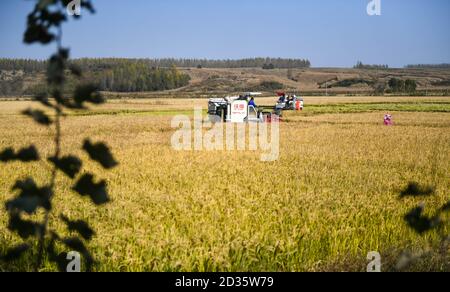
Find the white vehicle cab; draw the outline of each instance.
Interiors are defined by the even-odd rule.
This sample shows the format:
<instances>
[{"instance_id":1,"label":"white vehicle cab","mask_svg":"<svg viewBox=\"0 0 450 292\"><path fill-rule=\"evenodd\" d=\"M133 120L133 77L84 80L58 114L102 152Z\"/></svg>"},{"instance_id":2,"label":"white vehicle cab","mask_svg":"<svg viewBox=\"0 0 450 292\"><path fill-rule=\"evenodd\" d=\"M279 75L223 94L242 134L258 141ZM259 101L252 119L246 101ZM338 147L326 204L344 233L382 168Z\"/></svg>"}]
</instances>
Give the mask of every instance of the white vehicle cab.
<instances>
[{"instance_id":1,"label":"white vehicle cab","mask_svg":"<svg viewBox=\"0 0 450 292\"><path fill-rule=\"evenodd\" d=\"M264 117L262 113L254 106L249 104L249 99L263 94L256 92L250 92L244 94L240 96L230 96L223 98L213 98L209 100L208 109L208 114L211 121L219 122L219 121L235 123L256 122L264 122Z\"/></svg>"}]
</instances>

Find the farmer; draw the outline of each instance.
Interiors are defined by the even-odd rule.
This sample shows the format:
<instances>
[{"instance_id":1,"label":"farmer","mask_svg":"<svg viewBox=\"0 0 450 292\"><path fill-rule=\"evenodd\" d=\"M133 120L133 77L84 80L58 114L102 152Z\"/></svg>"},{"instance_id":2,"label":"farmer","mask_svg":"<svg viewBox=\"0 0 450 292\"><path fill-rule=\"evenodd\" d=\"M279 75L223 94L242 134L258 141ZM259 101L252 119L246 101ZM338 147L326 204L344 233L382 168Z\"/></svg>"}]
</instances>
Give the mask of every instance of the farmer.
<instances>
[{"instance_id":1,"label":"farmer","mask_svg":"<svg viewBox=\"0 0 450 292\"><path fill-rule=\"evenodd\" d=\"M386 126L390 126L393 125L392 118L393 117L389 114L385 114L384 119L384 123Z\"/></svg>"},{"instance_id":2,"label":"farmer","mask_svg":"<svg viewBox=\"0 0 450 292\"><path fill-rule=\"evenodd\" d=\"M251 97L251 100L250 100L248 105L251 106L253 106L256 110L257 106L254 100L254 97Z\"/></svg>"},{"instance_id":3,"label":"farmer","mask_svg":"<svg viewBox=\"0 0 450 292\"><path fill-rule=\"evenodd\" d=\"M297 98L296 101L295 108L298 112L298 110L303 110L304 104L303 98Z\"/></svg>"}]
</instances>

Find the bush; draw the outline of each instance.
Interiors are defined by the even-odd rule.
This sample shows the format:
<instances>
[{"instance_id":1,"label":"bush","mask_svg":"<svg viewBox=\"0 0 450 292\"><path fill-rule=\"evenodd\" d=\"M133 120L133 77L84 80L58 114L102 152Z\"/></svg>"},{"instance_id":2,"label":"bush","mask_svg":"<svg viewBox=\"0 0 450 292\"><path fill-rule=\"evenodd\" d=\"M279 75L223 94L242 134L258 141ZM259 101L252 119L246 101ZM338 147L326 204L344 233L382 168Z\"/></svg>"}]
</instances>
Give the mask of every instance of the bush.
<instances>
[{"instance_id":1,"label":"bush","mask_svg":"<svg viewBox=\"0 0 450 292\"><path fill-rule=\"evenodd\" d=\"M386 89L386 85L385 82L378 82L373 85L374 90L374 94L377 95L384 95Z\"/></svg>"},{"instance_id":2,"label":"bush","mask_svg":"<svg viewBox=\"0 0 450 292\"><path fill-rule=\"evenodd\" d=\"M405 81L405 91L409 93L414 93L416 91L417 87L416 81L412 80L409 79Z\"/></svg>"},{"instance_id":3,"label":"bush","mask_svg":"<svg viewBox=\"0 0 450 292\"><path fill-rule=\"evenodd\" d=\"M417 85L415 80L408 79L405 81L401 79L395 78L391 78L389 82L389 86L393 93L413 93L417 90Z\"/></svg>"},{"instance_id":4,"label":"bush","mask_svg":"<svg viewBox=\"0 0 450 292\"><path fill-rule=\"evenodd\" d=\"M331 85L329 85L330 89L332 87L350 87L356 84L359 84L364 83L370 85L368 86L373 85L373 81L362 79L355 78L353 79L347 79L339 81Z\"/></svg>"},{"instance_id":5,"label":"bush","mask_svg":"<svg viewBox=\"0 0 450 292\"><path fill-rule=\"evenodd\" d=\"M271 63L269 64L264 64L262 67L262 69L268 70L275 69L275 66Z\"/></svg>"},{"instance_id":6,"label":"bush","mask_svg":"<svg viewBox=\"0 0 450 292\"><path fill-rule=\"evenodd\" d=\"M266 91L270 91L283 89L284 85L282 83L274 81L265 81L261 82L257 89L257 90Z\"/></svg>"}]
</instances>

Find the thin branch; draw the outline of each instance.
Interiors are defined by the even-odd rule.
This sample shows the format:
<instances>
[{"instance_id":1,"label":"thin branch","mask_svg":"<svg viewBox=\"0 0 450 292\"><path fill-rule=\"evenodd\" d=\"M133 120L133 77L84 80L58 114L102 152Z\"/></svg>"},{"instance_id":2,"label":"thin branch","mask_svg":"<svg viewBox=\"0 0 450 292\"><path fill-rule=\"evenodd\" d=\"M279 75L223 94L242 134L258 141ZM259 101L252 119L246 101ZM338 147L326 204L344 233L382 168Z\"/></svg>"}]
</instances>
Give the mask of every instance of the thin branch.
<instances>
[{"instance_id":1,"label":"thin branch","mask_svg":"<svg viewBox=\"0 0 450 292\"><path fill-rule=\"evenodd\" d=\"M46 210L39 234L38 255L35 269L36 273L42 265L45 243L45 238L47 231L49 220L50 210ZM55 159L59 159L61 152L61 123L62 109L60 105L56 103L55 109L55 113L56 117L55 120L55 136L54 140L55 146L55 150L54 155ZM55 164L52 169L51 177L49 186L52 191L52 197L48 199L51 200L54 194L54 189L56 182L57 172L58 170L56 164ZM59 52L62 48L62 30L61 26L58 26L57 47Z\"/></svg>"}]
</instances>

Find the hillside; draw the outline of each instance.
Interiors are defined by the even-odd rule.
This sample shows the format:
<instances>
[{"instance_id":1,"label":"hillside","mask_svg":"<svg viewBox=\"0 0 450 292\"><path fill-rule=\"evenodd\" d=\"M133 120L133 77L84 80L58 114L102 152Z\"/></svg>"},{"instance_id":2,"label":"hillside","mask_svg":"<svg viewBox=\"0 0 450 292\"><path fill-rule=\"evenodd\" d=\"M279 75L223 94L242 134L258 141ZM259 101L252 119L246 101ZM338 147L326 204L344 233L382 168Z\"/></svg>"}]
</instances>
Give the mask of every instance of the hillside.
<instances>
[{"instance_id":1,"label":"hillside","mask_svg":"<svg viewBox=\"0 0 450 292\"><path fill-rule=\"evenodd\" d=\"M389 93L388 81L392 78L396 78L404 80L409 79L414 80L417 84L418 93L422 95L447 95L450 88L450 70L426 68L422 69L341 69L335 68L279 69L266 70L259 68L214 69L210 68L180 68L180 71L189 75L191 79L188 85L178 89L161 92L130 93L129 95L138 96L149 96L170 95L176 97L201 97L237 93L248 91L261 91L267 94L272 94L276 90L281 89L306 95L363 94L372 94L377 86L384 86L387 93ZM8 71L2 70L0 74L0 96L20 96L33 94L34 86L45 78L43 73L25 73L21 71ZM262 82L268 82L272 87L260 86Z\"/></svg>"},{"instance_id":2,"label":"hillside","mask_svg":"<svg viewBox=\"0 0 450 292\"><path fill-rule=\"evenodd\" d=\"M282 69L266 70L254 68L256 69L182 69L192 77L190 85L179 90L181 92L202 94L240 92L244 91L261 90L260 84L265 81L274 81L282 84L284 90L314 95L329 94L368 94L372 93L376 84L383 83L387 86L388 82L391 78L398 78L403 80L410 79L416 81L418 91L428 91L428 93L447 91L450 89L450 70L436 69L387 69L381 70L325 68L321 69Z\"/></svg>"}]
</instances>

